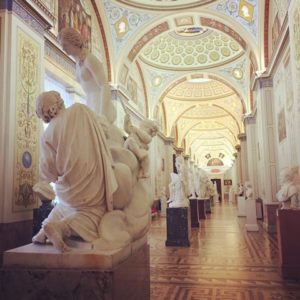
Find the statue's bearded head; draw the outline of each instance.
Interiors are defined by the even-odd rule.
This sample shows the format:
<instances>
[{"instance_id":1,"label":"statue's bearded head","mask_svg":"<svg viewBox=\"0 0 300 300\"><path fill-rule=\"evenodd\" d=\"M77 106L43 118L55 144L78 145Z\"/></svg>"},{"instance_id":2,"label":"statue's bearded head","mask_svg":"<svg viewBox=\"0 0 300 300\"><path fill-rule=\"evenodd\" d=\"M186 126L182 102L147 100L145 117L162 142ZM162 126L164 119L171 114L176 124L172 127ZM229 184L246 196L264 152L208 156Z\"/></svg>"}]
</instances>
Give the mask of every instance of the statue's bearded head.
<instances>
[{"instance_id":1,"label":"statue's bearded head","mask_svg":"<svg viewBox=\"0 0 300 300\"><path fill-rule=\"evenodd\" d=\"M45 123L49 123L54 117L56 117L60 110L65 108L63 99L61 97L59 93L55 91L47 91L49 92L44 92L39 95L36 100L36 113L38 117L42 119Z\"/></svg>"}]
</instances>

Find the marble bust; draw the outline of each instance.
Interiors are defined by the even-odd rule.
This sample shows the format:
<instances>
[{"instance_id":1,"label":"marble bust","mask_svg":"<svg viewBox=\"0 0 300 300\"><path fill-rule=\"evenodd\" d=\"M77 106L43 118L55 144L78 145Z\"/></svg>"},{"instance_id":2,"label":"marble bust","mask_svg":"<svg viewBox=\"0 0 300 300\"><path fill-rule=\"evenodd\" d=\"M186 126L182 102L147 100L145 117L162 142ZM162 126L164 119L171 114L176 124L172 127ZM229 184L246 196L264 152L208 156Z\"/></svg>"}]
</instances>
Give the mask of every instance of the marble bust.
<instances>
[{"instance_id":1,"label":"marble bust","mask_svg":"<svg viewBox=\"0 0 300 300\"><path fill-rule=\"evenodd\" d=\"M280 175L280 181L281 187L279 191L277 192L276 196L277 200L281 202L282 204L282 209L287 209L291 208L294 209L298 209L300 208L299 197L299 189L295 182L296 172L295 170L287 168L285 168L281 170Z\"/></svg>"},{"instance_id":2,"label":"marble bust","mask_svg":"<svg viewBox=\"0 0 300 300\"><path fill-rule=\"evenodd\" d=\"M245 195L247 200L248 200L253 198L253 190L251 182L247 181L245 183Z\"/></svg>"}]
</instances>

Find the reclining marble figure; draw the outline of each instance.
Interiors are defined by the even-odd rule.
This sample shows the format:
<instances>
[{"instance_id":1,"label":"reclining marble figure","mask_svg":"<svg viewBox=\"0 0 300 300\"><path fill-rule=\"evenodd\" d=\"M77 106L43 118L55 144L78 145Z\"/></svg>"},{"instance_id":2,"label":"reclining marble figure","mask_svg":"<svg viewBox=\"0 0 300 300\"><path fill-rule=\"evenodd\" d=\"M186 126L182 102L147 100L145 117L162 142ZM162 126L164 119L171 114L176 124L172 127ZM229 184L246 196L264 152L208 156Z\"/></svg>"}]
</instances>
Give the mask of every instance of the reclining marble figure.
<instances>
[{"instance_id":1,"label":"reclining marble figure","mask_svg":"<svg viewBox=\"0 0 300 300\"><path fill-rule=\"evenodd\" d=\"M33 238L33 242L44 243L48 239L59 251L66 251L70 249L64 240L71 236L78 236L87 242L91 242L93 248L102 249L112 249L121 247L141 237L147 232L150 222L150 201L144 181L138 179L137 177L139 165L134 155L125 148L114 157L108 145L108 136L104 126L109 126L103 119L86 106L78 103L66 108L58 92L52 91L40 94L37 99L37 114L44 122L49 123L41 139L40 172L41 180L55 183L55 188L59 201L43 224L41 231ZM129 165L125 163L128 157L132 160Z\"/></svg>"}]
</instances>

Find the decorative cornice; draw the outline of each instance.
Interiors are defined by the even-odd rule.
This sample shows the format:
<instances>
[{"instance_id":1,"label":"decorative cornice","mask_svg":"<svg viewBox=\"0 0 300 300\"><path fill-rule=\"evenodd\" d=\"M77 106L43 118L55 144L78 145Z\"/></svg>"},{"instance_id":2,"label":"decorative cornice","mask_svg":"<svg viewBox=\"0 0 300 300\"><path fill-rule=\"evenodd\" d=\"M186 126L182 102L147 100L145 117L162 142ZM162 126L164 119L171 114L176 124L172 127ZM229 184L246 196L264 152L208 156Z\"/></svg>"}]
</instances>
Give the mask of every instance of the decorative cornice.
<instances>
[{"instance_id":1,"label":"decorative cornice","mask_svg":"<svg viewBox=\"0 0 300 300\"><path fill-rule=\"evenodd\" d=\"M161 132L160 131L157 133L157 137L158 135L162 140L163 138L163 140L166 144L170 144L169 145L174 143L175 139L172 137L168 137Z\"/></svg>"},{"instance_id":2,"label":"decorative cornice","mask_svg":"<svg viewBox=\"0 0 300 300\"><path fill-rule=\"evenodd\" d=\"M46 39L45 42L45 56L49 58L49 59L62 67L62 68L73 76L75 76L75 62L67 55L63 52L55 45L53 43Z\"/></svg>"},{"instance_id":3,"label":"decorative cornice","mask_svg":"<svg viewBox=\"0 0 300 300\"><path fill-rule=\"evenodd\" d=\"M241 148L242 147L238 144L234 146L236 147L234 148L238 151L236 152L240 152ZM238 154L236 153L235 153L236 155Z\"/></svg>"},{"instance_id":4,"label":"decorative cornice","mask_svg":"<svg viewBox=\"0 0 300 300\"><path fill-rule=\"evenodd\" d=\"M15 1L7 1L11 3L6 7L6 8L14 13L34 30L40 34L43 35L45 31L51 28L52 27L51 20L50 20L46 17L42 15L31 6L28 2L24 1L17 0Z\"/></svg>"}]
</instances>

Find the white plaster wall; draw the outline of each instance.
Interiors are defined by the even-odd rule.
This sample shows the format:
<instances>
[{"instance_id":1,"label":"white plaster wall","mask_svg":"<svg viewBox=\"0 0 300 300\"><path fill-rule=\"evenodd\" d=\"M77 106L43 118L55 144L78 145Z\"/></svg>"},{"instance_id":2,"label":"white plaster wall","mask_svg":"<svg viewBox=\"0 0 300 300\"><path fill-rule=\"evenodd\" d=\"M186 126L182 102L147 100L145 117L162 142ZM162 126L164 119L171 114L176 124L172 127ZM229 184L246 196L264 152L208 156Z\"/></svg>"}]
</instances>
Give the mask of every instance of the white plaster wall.
<instances>
[{"instance_id":1,"label":"white plaster wall","mask_svg":"<svg viewBox=\"0 0 300 300\"><path fill-rule=\"evenodd\" d=\"M274 107L276 135L275 136L275 144L278 150L278 168L279 172L282 168L296 166L298 165L296 148L295 146L297 138L296 131L296 122L297 118L294 107L293 108L295 102L293 98L288 100L287 96L291 88L293 91L293 87L288 87L288 85L286 84L293 85L294 83L291 78L289 80L287 74L289 71L287 67L287 60L289 56L289 49L287 49L278 64L277 70L274 74L273 83L274 87ZM285 119L286 137L280 141L279 138L278 126L279 122L279 114L284 111Z\"/></svg>"},{"instance_id":2,"label":"white plaster wall","mask_svg":"<svg viewBox=\"0 0 300 300\"><path fill-rule=\"evenodd\" d=\"M0 80L1 84L0 113L0 127L1 129L0 134L1 148L5 150L0 152L0 183L0 201L1 205L0 216L0 223L7 223L30 219L32 218L32 210L13 212L13 189L14 175L15 135L16 105L15 107L16 91L16 78L17 52L17 27L21 27L24 32L35 40L40 43L41 54L44 52L44 41L42 37L32 30L23 22L18 19L13 13L5 13L1 15L1 68L2 80ZM41 74L43 74L43 63L41 60L40 64L41 70Z\"/></svg>"}]
</instances>

